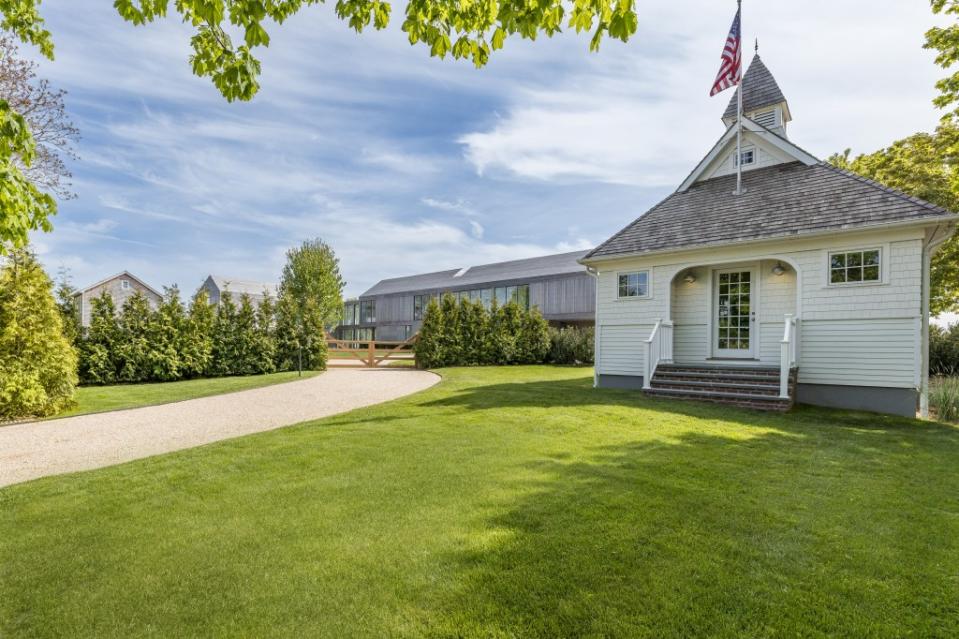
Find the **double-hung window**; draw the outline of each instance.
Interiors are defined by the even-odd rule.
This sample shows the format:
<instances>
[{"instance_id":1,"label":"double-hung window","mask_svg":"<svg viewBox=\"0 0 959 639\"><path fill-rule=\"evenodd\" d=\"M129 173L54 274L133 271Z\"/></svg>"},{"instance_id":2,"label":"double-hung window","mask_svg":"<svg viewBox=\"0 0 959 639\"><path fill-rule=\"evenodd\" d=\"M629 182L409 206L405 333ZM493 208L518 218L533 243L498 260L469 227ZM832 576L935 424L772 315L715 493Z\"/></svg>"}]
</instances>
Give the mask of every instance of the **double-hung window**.
<instances>
[{"instance_id":1,"label":"double-hung window","mask_svg":"<svg viewBox=\"0 0 959 639\"><path fill-rule=\"evenodd\" d=\"M881 281L881 250L877 248L860 250L837 252L830 252L829 257L829 284L836 284L877 283Z\"/></svg>"},{"instance_id":2,"label":"double-hung window","mask_svg":"<svg viewBox=\"0 0 959 639\"><path fill-rule=\"evenodd\" d=\"M638 272L620 273L618 276L618 298L644 298L649 297L649 271L636 271Z\"/></svg>"}]
</instances>

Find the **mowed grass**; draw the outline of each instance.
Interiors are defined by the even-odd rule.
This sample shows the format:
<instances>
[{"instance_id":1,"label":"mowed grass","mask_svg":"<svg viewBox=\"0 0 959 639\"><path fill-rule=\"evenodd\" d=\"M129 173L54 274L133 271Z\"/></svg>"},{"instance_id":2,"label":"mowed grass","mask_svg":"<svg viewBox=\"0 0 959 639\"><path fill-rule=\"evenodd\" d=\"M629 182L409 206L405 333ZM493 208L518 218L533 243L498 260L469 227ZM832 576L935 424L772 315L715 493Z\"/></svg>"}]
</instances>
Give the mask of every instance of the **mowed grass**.
<instances>
[{"instance_id":1,"label":"mowed grass","mask_svg":"<svg viewBox=\"0 0 959 639\"><path fill-rule=\"evenodd\" d=\"M76 405L54 417L62 417L147 406L187 400L262 387L299 379L297 372L283 372L265 375L215 378L162 383L80 387L77 392ZM314 376L319 373L312 371L303 371L303 378Z\"/></svg>"},{"instance_id":2,"label":"mowed grass","mask_svg":"<svg viewBox=\"0 0 959 639\"><path fill-rule=\"evenodd\" d=\"M649 399L636 392L591 389L591 371L572 368L525 367L444 370L442 384L409 398L336 417L91 472L41 480L0 490L0 636L605 637L864 637L959 636L959 431L950 426L872 415L802 409L786 416Z\"/></svg>"}]
</instances>

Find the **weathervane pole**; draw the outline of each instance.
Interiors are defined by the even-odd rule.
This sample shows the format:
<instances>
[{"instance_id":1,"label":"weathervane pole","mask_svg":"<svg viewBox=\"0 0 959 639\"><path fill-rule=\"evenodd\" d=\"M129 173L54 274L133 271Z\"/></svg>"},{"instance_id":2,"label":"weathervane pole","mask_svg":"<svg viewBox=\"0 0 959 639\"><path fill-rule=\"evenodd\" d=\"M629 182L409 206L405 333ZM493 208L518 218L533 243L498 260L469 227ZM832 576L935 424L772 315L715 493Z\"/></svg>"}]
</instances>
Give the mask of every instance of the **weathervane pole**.
<instances>
[{"instance_id":1,"label":"weathervane pole","mask_svg":"<svg viewBox=\"0 0 959 639\"><path fill-rule=\"evenodd\" d=\"M738 114L737 121L737 147L736 158L737 176L736 195L742 195L742 131L743 109L743 90L741 64L740 62L737 92L738 99L737 102L737 110ZM740 23L739 28L740 32L739 34L740 42L742 42L742 33L741 10L742 0L737 0L739 21ZM742 46L738 47L741 56Z\"/></svg>"}]
</instances>

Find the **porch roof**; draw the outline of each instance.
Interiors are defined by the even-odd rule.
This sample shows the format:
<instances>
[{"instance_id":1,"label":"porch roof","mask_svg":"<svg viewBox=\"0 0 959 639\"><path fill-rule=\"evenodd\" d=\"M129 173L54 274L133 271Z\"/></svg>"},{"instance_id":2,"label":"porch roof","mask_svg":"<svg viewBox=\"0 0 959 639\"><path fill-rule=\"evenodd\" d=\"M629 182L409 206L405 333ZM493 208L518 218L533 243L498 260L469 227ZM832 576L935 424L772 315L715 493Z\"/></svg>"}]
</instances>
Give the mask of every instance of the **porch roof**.
<instances>
[{"instance_id":1,"label":"porch roof","mask_svg":"<svg viewBox=\"0 0 959 639\"><path fill-rule=\"evenodd\" d=\"M685 191L675 192L584 257L584 261L596 258L755 240L795 237L825 231L838 231L898 222L955 217L950 211L823 162L811 165L794 162L743 172L744 194L734 195L736 175L727 175L696 183Z\"/></svg>"}]
</instances>

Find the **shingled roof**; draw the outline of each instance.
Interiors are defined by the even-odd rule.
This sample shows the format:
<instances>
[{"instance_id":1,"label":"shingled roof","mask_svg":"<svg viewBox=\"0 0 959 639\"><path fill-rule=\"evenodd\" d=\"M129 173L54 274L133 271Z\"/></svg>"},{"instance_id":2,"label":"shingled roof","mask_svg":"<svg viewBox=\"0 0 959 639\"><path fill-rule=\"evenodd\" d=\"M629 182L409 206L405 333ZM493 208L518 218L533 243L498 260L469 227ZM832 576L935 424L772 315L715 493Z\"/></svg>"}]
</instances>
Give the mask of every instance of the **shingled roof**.
<instances>
[{"instance_id":1,"label":"shingled roof","mask_svg":"<svg viewBox=\"0 0 959 639\"><path fill-rule=\"evenodd\" d=\"M914 220L954 217L949 211L822 162L811 165L794 162L743 172L744 195L734 195L736 175L727 175L696 183L686 191L674 193L587 255L584 260L601 257L682 249L763 239L785 238L832 230L841 230Z\"/></svg>"},{"instance_id":2,"label":"shingled roof","mask_svg":"<svg viewBox=\"0 0 959 639\"><path fill-rule=\"evenodd\" d=\"M749 66L742 80L743 96L743 112L748 113L769 106L787 102L776 81L757 53ZM739 89L737 88L724 114L722 119L737 118L737 97Z\"/></svg>"}]
</instances>

